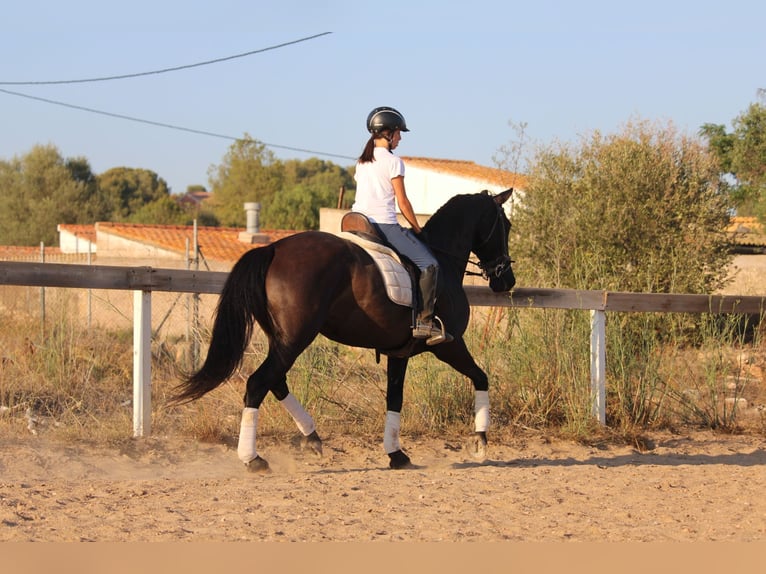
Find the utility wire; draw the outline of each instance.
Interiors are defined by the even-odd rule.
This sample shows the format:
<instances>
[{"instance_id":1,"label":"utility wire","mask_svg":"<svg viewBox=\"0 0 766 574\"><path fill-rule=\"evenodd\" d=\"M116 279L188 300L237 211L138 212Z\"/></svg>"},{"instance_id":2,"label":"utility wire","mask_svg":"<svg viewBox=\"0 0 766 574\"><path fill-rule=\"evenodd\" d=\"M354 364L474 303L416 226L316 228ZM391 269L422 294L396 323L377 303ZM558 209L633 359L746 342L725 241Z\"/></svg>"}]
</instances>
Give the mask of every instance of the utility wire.
<instances>
[{"instance_id":1,"label":"utility wire","mask_svg":"<svg viewBox=\"0 0 766 574\"><path fill-rule=\"evenodd\" d=\"M242 138L201 130L174 125L166 123L143 119L67 103L13 91L0 88L0 93L4 93L10 95L29 99L73 109L120 119L176 130L234 141L242 140ZM263 142L259 140L255 140L267 147L317 155L321 156L352 160L357 158L343 155L316 151L306 149Z\"/></svg>"},{"instance_id":2,"label":"utility wire","mask_svg":"<svg viewBox=\"0 0 766 574\"><path fill-rule=\"evenodd\" d=\"M144 72L83 79L65 80L37 81L0 81L0 85L43 85L66 84L97 82L125 79L159 74L204 66L244 57L276 49L318 38L332 33L330 31L275 45L239 54L197 63Z\"/></svg>"}]
</instances>

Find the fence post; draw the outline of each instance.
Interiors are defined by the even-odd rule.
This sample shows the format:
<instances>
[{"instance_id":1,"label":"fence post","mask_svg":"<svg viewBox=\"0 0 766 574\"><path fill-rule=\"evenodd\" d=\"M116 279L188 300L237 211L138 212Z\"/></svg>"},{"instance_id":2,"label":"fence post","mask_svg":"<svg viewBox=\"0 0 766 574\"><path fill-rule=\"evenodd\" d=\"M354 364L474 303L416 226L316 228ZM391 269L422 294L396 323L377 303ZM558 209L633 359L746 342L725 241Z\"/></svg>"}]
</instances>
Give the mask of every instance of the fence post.
<instances>
[{"instance_id":1,"label":"fence post","mask_svg":"<svg viewBox=\"0 0 766 574\"><path fill-rule=\"evenodd\" d=\"M605 375L606 351L606 342L605 325L606 321L605 312L601 310L591 310L591 331L590 346L591 368L591 383L592 413L602 425L606 423L605 416L605 395L606 379Z\"/></svg>"},{"instance_id":2,"label":"fence post","mask_svg":"<svg viewBox=\"0 0 766 574\"><path fill-rule=\"evenodd\" d=\"M200 319L199 314L200 298L200 294L196 292L192 294L192 302L193 306L192 315L192 336L191 363L192 369L197 369L200 358L200 350L201 346L200 337ZM193 220L193 232L194 270L199 272L199 258L200 252L198 230L197 220Z\"/></svg>"},{"instance_id":3,"label":"fence post","mask_svg":"<svg viewBox=\"0 0 766 574\"><path fill-rule=\"evenodd\" d=\"M133 354L134 358L133 367L133 415L134 437L148 436L151 431L151 291L134 291L134 347Z\"/></svg>"},{"instance_id":4,"label":"fence post","mask_svg":"<svg viewBox=\"0 0 766 574\"><path fill-rule=\"evenodd\" d=\"M40 286L40 318L41 336L44 340L45 336L46 310L46 290L44 286ZM45 247L44 242L40 242L40 262L45 264Z\"/></svg>"}]
</instances>

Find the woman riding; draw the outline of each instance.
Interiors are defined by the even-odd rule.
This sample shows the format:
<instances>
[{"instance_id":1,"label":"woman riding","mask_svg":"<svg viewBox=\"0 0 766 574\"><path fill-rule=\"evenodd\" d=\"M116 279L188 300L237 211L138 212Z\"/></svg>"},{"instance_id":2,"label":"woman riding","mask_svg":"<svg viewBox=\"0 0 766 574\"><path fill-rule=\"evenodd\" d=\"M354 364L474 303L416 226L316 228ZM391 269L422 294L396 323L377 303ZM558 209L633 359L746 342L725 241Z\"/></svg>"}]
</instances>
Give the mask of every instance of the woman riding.
<instances>
[{"instance_id":1,"label":"woman riding","mask_svg":"<svg viewBox=\"0 0 766 574\"><path fill-rule=\"evenodd\" d=\"M390 244L399 252L411 260L420 270L419 286L421 303L412 332L414 338L425 339L427 346L452 341L452 336L445 332L444 326L440 319L434 315L439 267L436 259L425 244L418 239L421 229L406 193L404 181L404 161L392 153L401 140L401 133L409 131L401 113L390 107L377 107L367 117L367 128L371 135L356 165L355 178L357 186L355 202L352 207L352 211L363 213L377 226ZM399 224L396 211L397 203L400 211L412 228L404 228Z\"/></svg>"}]
</instances>

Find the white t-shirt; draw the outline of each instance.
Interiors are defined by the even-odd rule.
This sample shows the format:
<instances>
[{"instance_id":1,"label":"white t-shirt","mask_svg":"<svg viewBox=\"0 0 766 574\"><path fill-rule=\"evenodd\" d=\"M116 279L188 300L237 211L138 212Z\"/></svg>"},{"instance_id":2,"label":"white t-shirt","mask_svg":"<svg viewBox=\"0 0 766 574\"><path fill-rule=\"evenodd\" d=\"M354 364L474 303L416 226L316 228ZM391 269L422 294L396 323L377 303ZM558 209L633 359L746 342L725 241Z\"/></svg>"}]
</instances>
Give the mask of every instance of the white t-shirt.
<instances>
[{"instance_id":1,"label":"white t-shirt","mask_svg":"<svg viewBox=\"0 0 766 574\"><path fill-rule=\"evenodd\" d=\"M396 177L403 176L405 169L403 160L389 151L384 147L375 147L374 152L375 161L366 163L357 163L355 172L356 188L355 202L352 207L352 211L360 212L364 214L374 222L384 224L397 224L396 206L394 188L391 180Z\"/></svg>"}]
</instances>

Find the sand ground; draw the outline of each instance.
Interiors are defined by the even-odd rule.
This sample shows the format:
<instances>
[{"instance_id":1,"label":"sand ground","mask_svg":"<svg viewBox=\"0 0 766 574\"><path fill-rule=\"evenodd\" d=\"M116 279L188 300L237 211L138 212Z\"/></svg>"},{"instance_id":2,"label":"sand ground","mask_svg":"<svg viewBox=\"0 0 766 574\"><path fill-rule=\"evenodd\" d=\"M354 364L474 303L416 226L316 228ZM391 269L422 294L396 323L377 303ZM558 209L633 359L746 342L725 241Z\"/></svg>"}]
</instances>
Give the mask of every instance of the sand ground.
<instances>
[{"instance_id":1,"label":"sand ground","mask_svg":"<svg viewBox=\"0 0 766 574\"><path fill-rule=\"evenodd\" d=\"M0 541L358 541L493 541L609 541L632 542L701 541L765 541L766 533L766 437L694 433L653 435L643 453L630 446L588 446L532 434L491 444L487 461L469 459L459 439L401 438L416 467L398 471L390 470L378 439L336 435L324 437L324 456L318 459L275 437L259 437L259 451L272 463L269 475L248 474L233 450L225 445L188 442L173 438L132 439L111 447L53 443L37 436L0 442Z\"/></svg>"}]
</instances>

